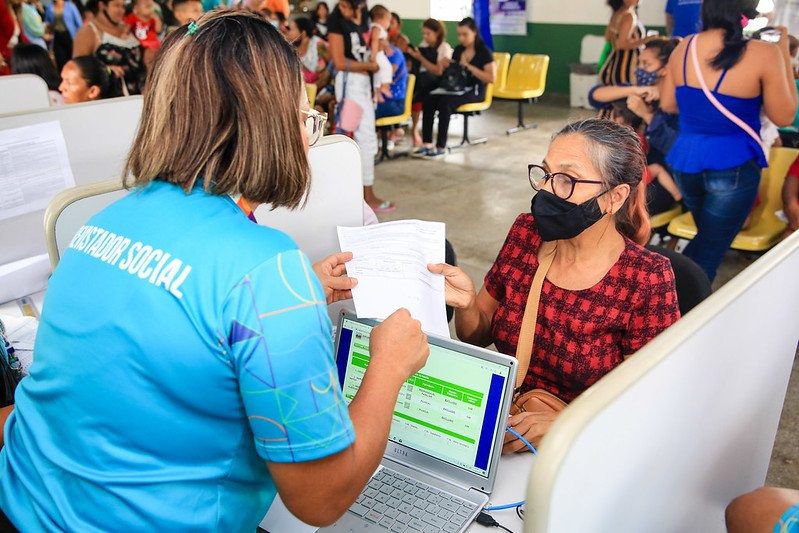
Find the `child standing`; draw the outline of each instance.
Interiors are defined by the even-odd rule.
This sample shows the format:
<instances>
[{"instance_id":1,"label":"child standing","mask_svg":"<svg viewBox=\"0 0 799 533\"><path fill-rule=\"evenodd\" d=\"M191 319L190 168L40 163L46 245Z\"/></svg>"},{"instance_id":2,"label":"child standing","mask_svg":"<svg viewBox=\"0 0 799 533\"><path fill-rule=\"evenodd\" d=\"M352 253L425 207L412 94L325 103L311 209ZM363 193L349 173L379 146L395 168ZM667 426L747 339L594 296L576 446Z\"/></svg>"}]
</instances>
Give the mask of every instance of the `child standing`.
<instances>
[{"instance_id":1,"label":"child standing","mask_svg":"<svg viewBox=\"0 0 799 533\"><path fill-rule=\"evenodd\" d=\"M203 15L203 6L201 0L173 0L172 7L175 19L178 27L184 26L193 20L196 21ZM172 31L177 28L171 28Z\"/></svg>"},{"instance_id":2,"label":"child standing","mask_svg":"<svg viewBox=\"0 0 799 533\"><path fill-rule=\"evenodd\" d=\"M379 66L379 70L373 75L373 85L375 89L376 101L379 103L393 96L390 89L393 77L393 70L391 64L384 51L388 44L388 31L391 21L391 12L385 7L381 5L375 5L370 11L370 17L371 21L370 26L369 40L371 52L371 56L376 61Z\"/></svg>"}]
</instances>

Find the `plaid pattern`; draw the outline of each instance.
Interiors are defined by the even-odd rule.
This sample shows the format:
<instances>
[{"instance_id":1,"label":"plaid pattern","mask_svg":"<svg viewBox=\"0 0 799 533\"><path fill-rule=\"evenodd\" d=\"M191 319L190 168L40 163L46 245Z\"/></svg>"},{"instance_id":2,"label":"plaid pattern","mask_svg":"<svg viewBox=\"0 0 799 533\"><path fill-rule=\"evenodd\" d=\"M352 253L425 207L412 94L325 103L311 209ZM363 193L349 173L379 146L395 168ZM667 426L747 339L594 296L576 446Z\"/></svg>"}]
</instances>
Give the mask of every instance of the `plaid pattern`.
<instances>
[{"instance_id":1,"label":"plaid pattern","mask_svg":"<svg viewBox=\"0 0 799 533\"><path fill-rule=\"evenodd\" d=\"M528 374L522 387L523 391L539 388L546 390L569 402L674 322L680 317L673 272L669 260L626 239L626 248L604 279L592 288L576 291L562 289L545 280L542 291L533 354ZM500 303L492 321L492 337L499 352L514 356L530 287L538 264L537 253L542 241L531 214L525 213L516 219L496 260L485 279L485 289Z\"/></svg>"}]
</instances>

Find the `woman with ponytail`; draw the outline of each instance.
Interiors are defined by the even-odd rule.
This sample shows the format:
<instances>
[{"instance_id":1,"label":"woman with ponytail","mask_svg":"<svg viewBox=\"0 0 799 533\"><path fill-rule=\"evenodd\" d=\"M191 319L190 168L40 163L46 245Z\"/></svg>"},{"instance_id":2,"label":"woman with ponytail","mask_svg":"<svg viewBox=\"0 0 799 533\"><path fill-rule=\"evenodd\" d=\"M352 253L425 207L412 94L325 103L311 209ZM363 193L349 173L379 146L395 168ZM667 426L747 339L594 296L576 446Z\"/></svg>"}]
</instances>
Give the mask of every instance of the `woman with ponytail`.
<instances>
[{"instance_id":1,"label":"woman with ponytail","mask_svg":"<svg viewBox=\"0 0 799 533\"><path fill-rule=\"evenodd\" d=\"M431 272L445 275L447 304L454 307L457 333L460 340L485 347L493 343L500 352L515 356L532 281L541 264L550 263L541 291L531 359L521 391L541 389L569 402L680 318L674 276L668 259L641 247L651 236L642 180L646 161L638 137L632 129L606 120L592 119L570 124L554 136L544 161L528 166L529 179L534 193L530 213L521 214L515 221L496 260L486 276L483 288L478 292L470 278L459 268L442 264L430 266ZM540 427L524 412L509 419L519 433L538 439ZM504 452L515 452L524 446L512 438L506 442Z\"/></svg>"},{"instance_id":2,"label":"woman with ponytail","mask_svg":"<svg viewBox=\"0 0 799 533\"><path fill-rule=\"evenodd\" d=\"M699 232L683 253L700 265L712 281L727 250L752 210L757 194L762 169L768 165L758 134L761 128L761 107L770 120L778 126L791 125L797 108L797 91L794 83L787 31L782 27L782 37L777 44L745 38L742 31L747 19L756 16L758 0L705 0L702 9L704 31L683 40L671 57L665 82L661 92L661 109L668 113L680 113L680 132L667 158L684 198L684 204L693 215Z\"/></svg>"}]
</instances>

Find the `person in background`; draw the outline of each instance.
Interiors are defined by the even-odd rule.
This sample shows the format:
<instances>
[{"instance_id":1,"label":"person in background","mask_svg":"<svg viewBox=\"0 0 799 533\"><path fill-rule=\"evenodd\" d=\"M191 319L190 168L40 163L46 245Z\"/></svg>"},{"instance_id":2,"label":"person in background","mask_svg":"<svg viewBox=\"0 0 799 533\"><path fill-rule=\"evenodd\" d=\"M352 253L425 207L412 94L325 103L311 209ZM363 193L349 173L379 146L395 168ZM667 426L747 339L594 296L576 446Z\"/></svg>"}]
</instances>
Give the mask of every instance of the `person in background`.
<instances>
[{"instance_id":1,"label":"person in background","mask_svg":"<svg viewBox=\"0 0 799 533\"><path fill-rule=\"evenodd\" d=\"M402 33L402 20L399 14L392 11L390 24L388 30L388 35L389 41L393 46L397 46L401 49L403 48L402 43L408 43L410 42L407 36Z\"/></svg>"},{"instance_id":2,"label":"person in background","mask_svg":"<svg viewBox=\"0 0 799 533\"><path fill-rule=\"evenodd\" d=\"M155 5L154 0L133 0L133 11L124 17L124 21L130 29L133 34L139 41L144 51L144 60L145 66L149 66L152 62L158 49L160 48L160 41L158 36L162 30L162 21L154 11Z\"/></svg>"},{"instance_id":3,"label":"person in background","mask_svg":"<svg viewBox=\"0 0 799 533\"><path fill-rule=\"evenodd\" d=\"M479 34L476 24L470 16L458 22L458 36L459 44L453 52L452 61L441 60L446 69L451 64L458 65L466 71L467 77L464 94L460 95L443 94L439 95L429 94L423 104L423 115L422 134L423 146L412 154L416 157L436 158L444 155L446 151L450 117L460 105L484 100L488 83L493 83L496 75L496 67L491 50L486 46ZM433 124L436 113L438 117L438 128L436 141L433 145Z\"/></svg>"},{"instance_id":4,"label":"person in background","mask_svg":"<svg viewBox=\"0 0 799 533\"><path fill-rule=\"evenodd\" d=\"M138 531L254 531L277 495L296 517L313 525L328 525L343 515L359 495L381 461L400 387L425 364L429 351L426 335L405 309L397 311L374 330L370 340L370 363L356 397L347 405L337 381L328 303L349 298L355 281L341 274L352 255L339 252L313 265L286 233L252 222L246 214L261 204L292 209L302 205L311 184L308 150L322 132L323 120L308 108L296 51L261 15L245 11L221 10L203 16L192 36L184 26L167 37L148 81L141 121L123 172L131 192L92 217L71 242L48 284L48 303L39 323L36 360L15 393L16 405L0 410L0 510L19 531L45 531L55 524L65 531L114 531L121 528ZM75 357L88 357L93 364L78 364Z\"/></svg>"},{"instance_id":5,"label":"person in background","mask_svg":"<svg viewBox=\"0 0 799 533\"><path fill-rule=\"evenodd\" d=\"M665 8L666 18L666 31L668 36L675 37L686 37L702 31L702 0L668 0Z\"/></svg>"},{"instance_id":6,"label":"person in background","mask_svg":"<svg viewBox=\"0 0 799 533\"><path fill-rule=\"evenodd\" d=\"M799 148L799 108L792 125L779 130L782 146L790 148ZM799 39L792 35L789 35L789 53L792 59L793 65L795 84L799 92Z\"/></svg>"},{"instance_id":7,"label":"person in background","mask_svg":"<svg viewBox=\"0 0 799 533\"><path fill-rule=\"evenodd\" d=\"M19 39L20 31L16 16L7 0L0 0L0 75L6 75L10 73L11 50L16 46Z\"/></svg>"},{"instance_id":8,"label":"person in background","mask_svg":"<svg viewBox=\"0 0 799 533\"><path fill-rule=\"evenodd\" d=\"M82 19L79 9L72 0L54 0L45 6L45 21L49 26L53 36L53 41L52 46L56 64L56 68L60 71L66 63L72 56L72 51L73 41L78 31L82 25Z\"/></svg>"},{"instance_id":9,"label":"person in background","mask_svg":"<svg viewBox=\"0 0 799 533\"><path fill-rule=\"evenodd\" d=\"M83 18L83 24L84 26L93 21L96 17L99 11L99 0L87 0L83 8L82 16ZM73 43L73 57L74 55L74 41Z\"/></svg>"},{"instance_id":10,"label":"person in background","mask_svg":"<svg viewBox=\"0 0 799 533\"><path fill-rule=\"evenodd\" d=\"M121 85L123 94L140 94L144 84L146 69L144 65L142 48L138 39L131 33L130 29L124 22L125 10L123 0L97 0L97 15L77 32L73 48L73 57L88 55L95 55L110 68Z\"/></svg>"},{"instance_id":11,"label":"person in background","mask_svg":"<svg viewBox=\"0 0 799 533\"><path fill-rule=\"evenodd\" d=\"M701 88L689 47L696 46L700 72L716 99L754 132L759 132L761 106L771 121L780 126L791 124L797 109L797 91L792 79L792 65L789 53L787 32L783 27L779 44L747 39L743 36L742 17L756 15L757 0L703 0L703 32L682 41L671 56L660 97L661 108L668 113L679 113L679 134L666 159L683 194L685 206L692 214L697 227L697 235L684 250L684 254L701 266L712 282L727 250L755 205L762 169L768 164L760 142L720 111L707 97Z\"/></svg>"},{"instance_id":12,"label":"person in background","mask_svg":"<svg viewBox=\"0 0 799 533\"><path fill-rule=\"evenodd\" d=\"M637 12L638 0L606 0L614 12L606 29L605 38L611 45L611 51L600 71L599 78L604 86L618 85L624 86L633 84L638 61L638 50L647 40L644 36L645 32L638 19Z\"/></svg>"},{"instance_id":13,"label":"person in background","mask_svg":"<svg viewBox=\"0 0 799 533\"><path fill-rule=\"evenodd\" d=\"M378 70L373 76L373 84L376 103L392 98L391 89L393 75L391 63L388 59L385 51L388 46L388 29L392 21L390 11L383 6L378 4L372 7L370 11L369 37L370 55L378 65Z\"/></svg>"},{"instance_id":14,"label":"person in background","mask_svg":"<svg viewBox=\"0 0 799 533\"><path fill-rule=\"evenodd\" d=\"M173 9L174 15L177 25L173 30L178 27L186 25L192 20L197 21L203 14L202 2L199 0L173 0Z\"/></svg>"},{"instance_id":15,"label":"person in background","mask_svg":"<svg viewBox=\"0 0 799 533\"><path fill-rule=\"evenodd\" d=\"M94 56L82 56L71 59L61 71L61 81L59 88L64 104L70 104L88 102L116 96L112 82L112 78L108 68L98 59Z\"/></svg>"},{"instance_id":16,"label":"person in background","mask_svg":"<svg viewBox=\"0 0 799 533\"><path fill-rule=\"evenodd\" d=\"M397 46L388 45L384 51L391 65L393 75L390 90L391 97L386 99L378 104L375 112L376 118L401 115L404 110L408 80L408 72L405 58L401 50Z\"/></svg>"},{"instance_id":17,"label":"person in background","mask_svg":"<svg viewBox=\"0 0 799 533\"><path fill-rule=\"evenodd\" d=\"M763 487L738 497L728 505L725 515L727 529L728 533L757 533L761 532L776 533L799 533L799 491L790 489L770 487Z\"/></svg>"},{"instance_id":18,"label":"person in background","mask_svg":"<svg viewBox=\"0 0 799 533\"><path fill-rule=\"evenodd\" d=\"M364 189L364 199L376 214L392 212L397 208L392 202L379 198L374 191L374 157L377 151L377 141L370 75L378 70L378 65L370 55L370 50L364 36L368 35L368 15L364 9L365 3L361 0L341 0L328 18L328 46L332 62L336 71L335 82L336 100L341 103L344 98L349 99L361 109L360 121L349 132L360 147ZM342 118L340 112L336 120L340 125Z\"/></svg>"},{"instance_id":19,"label":"person in background","mask_svg":"<svg viewBox=\"0 0 799 533\"><path fill-rule=\"evenodd\" d=\"M621 111L634 113L635 117L629 117L623 121L638 131L637 123L643 122L645 126L645 137L643 141L646 145L647 162L650 167L650 180L647 187L647 205L650 213L655 214L671 209L676 201L681 201L682 195L673 180L666 158L678 134L679 120L677 116L665 113L659 107L660 91L663 85L669 59L679 40L658 38L648 42L640 53L638 66L636 70L636 85L624 86L607 86L599 85L591 89L588 99L595 108L602 109L612 105Z\"/></svg>"},{"instance_id":20,"label":"person in background","mask_svg":"<svg viewBox=\"0 0 799 533\"><path fill-rule=\"evenodd\" d=\"M571 123L554 136L543 162L529 165L528 174L534 193L530 213L519 214L479 292L468 275L459 268L446 265L430 265L431 272L445 275L446 302L455 308L455 324L459 340L483 347L493 343L499 352L515 356L532 280L543 258L554 257L543 283L530 363L521 390L543 389L569 403L680 318L674 275L668 258L642 248L651 236L641 181L646 163L639 139L631 129L600 118ZM554 418L540 419L537 413L522 412L509 418L509 425L532 442L545 433ZM508 434L502 453L518 452L526 447L523 443Z\"/></svg>"},{"instance_id":21,"label":"person in background","mask_svg":"<svg viewBox=\"0 0 799 533\"><path fill-rule=\"evenodd\" d=\"M288 0L264 0L261 5L261 10L267 10L273 13L280 22L280 27L282 27L287 21L291 14L291 9Z\"/></svg>"},{"instance_id":22,"label":"person in background","mask_svg":"<svg viewBox=\"0 0 799 533\"><path fill-rule=\"evenodd\" d=\"M321 38L326 39L328 30L327 25L328 17L330 13L330 9L327 3L323 1L319 1L315 7L311 17L315 27L315 34Z\"/></svg>"},{"instance_id":23,"label":"person in background","mask_svg":"<svg viewBox=\"0 0 799 533\"><path fill-rule=\"evenodd\" d=\"M11 65L11 74L32 74L38 76L46 82L50 98L50 105L59 105L64 103L61 95L58 90L60 79L57 71L47 51L36 44L23 43L16 46L13 50Z\"/></svg>"},{"instance_id":24,"label":"person in background","mask_svg":"<svg viewBox=\"0 0 799 533\"><path fill-rule=\"evenodd\" d=\"M414 146L421 146L422 140L418 126L423 104L432 90L438 86L446 66L452 60L453 49L446 39L446 30L444 25L436 19L430 18L424 21L422 25L422 41L418 47L408 46L405 51L415 62L412 70L416 77L416 81L413 99L412 118L412 124L411 128Z\"/></svg>"},{"instance_id":25,"label":"person in background","mask_svg":"<svg viewBox=\"0 0 799 533\"><path fill-rule=\"evenodd\" d=\"M788 221L785 236L799 230L799 158L798 156L787 173L782 189L783 211Z\"/></svg>"},{"instance_id":26,"label":"person in background","mask_svg":"<svg viewBox=\"0 0 799 533\"><path fill-rule=\"evenodd\" d=\"M311 19L304 17L298 17L289 21L288 30L284 36L296 47L302 64L303 77L306 84L317 84L320 80L320 75L326 72L326 66L327 50L323 40L314 34L314 25ZM326 76L327 80L322 80L324 86L329 80L329 76Z\"/></svg>"},{"instance_id":27,"label":"person in background","mask_svg":"<svg viewBox=\"0 0 799 533\"><path fill-rule=\"evenodd\" d=\"M682 195L673 178L660 159L661 154L653 157L653 151L645 137L645 126L642 118L629 109L624 98L613 103L610 119L619 124L632 128L640 138L643 150L647 158L647 165L643 181L646 191L646 203L648 214L655 215L669 210L675 207L675 204L682 201Z\"/></svg>"},{"instance_id":28,"label":"person in background","mask_svg":"<svg viewBox=\"0 0 799 533\"><path fill-rule=\"evenodd\" d=\"M23 0L20 10L22 31L29 42L37 45L46 50L49 49L46 42L49 37L42 17L34 4L36 0Z\"/></svg>"}]
</instances>

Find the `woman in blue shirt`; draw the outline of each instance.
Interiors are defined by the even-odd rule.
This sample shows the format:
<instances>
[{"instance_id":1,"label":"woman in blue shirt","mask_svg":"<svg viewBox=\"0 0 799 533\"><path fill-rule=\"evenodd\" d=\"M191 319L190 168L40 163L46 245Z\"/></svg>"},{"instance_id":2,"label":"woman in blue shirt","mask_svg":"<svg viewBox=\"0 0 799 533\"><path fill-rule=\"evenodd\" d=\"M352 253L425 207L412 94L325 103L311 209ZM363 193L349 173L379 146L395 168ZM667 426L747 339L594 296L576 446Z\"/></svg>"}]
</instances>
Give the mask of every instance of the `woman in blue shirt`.
<instances>
[{"instance_id":1,"label":"woman in blue shirt","mask_svg":"<svg viewBox=\"0 0 799 533\"><path fill-rule=\"evenodd\" d=\"M23 531L254 531L278 492L294 515L312 524L329 524L341 516L358 495L381 460L398 392L404 381L424 364L429 348L417 322L401 309L376 329L371 339L371 361L362 385L348 409L339 390L326 303L345 297L355 282L342 274L350 254L336 254L313 267L287 234L251 222L240 205L296 208L304 201L311 181L307 150L321 133L324 121L307 106L297 52L261 15L240 11L215 11L169 35L148 79L141 123L125 168L133 191L89 220L73 238L50 282L35 347L36 361L17 389L14 411L4 410L4 447L0 455L0 508L14 526Z\"/></svg>"},{"instance_id":2,"label":"woman in blue shirt","mask_svg":"<svg viewBox=\"0 0 799 533\"><path fill-rule=\"evenodd\" d=\"M758 142L711 103L702 90L689 52L691 44L695 42L702 75L717 100L755 132L759 132L761 106L771 121L779 126L791 124L797 105L797 93L791 76L791 66L786 32L778 45L760 41L749 41L743 37L741 17L756 15L757 0L705 0L703 4L703 32L685 39L672 54L661 95L661 109L668 113L680 113L679 135L667 158L684 198L684 204L694 217L699 232L683 253L699 264L712 280L728 248L743 225L755 202L762 168L767 166L766 156Z\"/></svg>"},{"instance_id":3,"label":"woman in blue shirt","mask_svg":"<svg viewBox=\"0 0 799 533\"><path fill-rule=\"evenodd\" d=\"M76 5L70 0L53 0L53 2L45 6L45 21L50 27L53 34L53 51L56 61L56 67L60 73L63 67L72 57L72 44L75 37L82 24L82 17Z\"/></svg>"}]
</instances>

